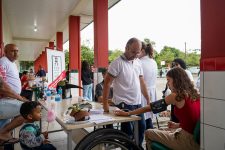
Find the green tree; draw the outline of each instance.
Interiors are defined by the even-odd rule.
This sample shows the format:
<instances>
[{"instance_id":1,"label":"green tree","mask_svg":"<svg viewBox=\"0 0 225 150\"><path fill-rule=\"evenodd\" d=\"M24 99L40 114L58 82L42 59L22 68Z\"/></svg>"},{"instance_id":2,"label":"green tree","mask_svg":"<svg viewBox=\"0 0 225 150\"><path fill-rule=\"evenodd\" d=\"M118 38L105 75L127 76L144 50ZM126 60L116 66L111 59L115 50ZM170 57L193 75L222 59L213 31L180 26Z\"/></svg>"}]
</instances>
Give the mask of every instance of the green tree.
<instances>
[{"instance_id":1,"label":"green tree","mask_svg":"<svg viewBox=\"0 0 225 150\"><path fill-rule=\"evenodd\" d=\"M89 46L82 45L81 48L81 59L82 61L85 60L91 65L95 64L94 63L94 50L88 47Z\"/></svg>"},{"instance_id":2,"label":"green tree","mask_svg":"<svg viewBox=\"0 0 225 150\"><path fill-rule=\"evenodd\" d=\"M123 51L116 49L118 50L113 51L109 51L109 61L110 63L120 56L122 53L123 55Z\"/></svg>"},{"instance_id":3,"label":"green tree","mask_svg":"<svg viewBox=\"0 0 225 150\"><path fill-rule=\"evenodd\" d=\"M90 65L93 65L94 63L94 53L93 49L89 48L88 46L82 45L81 48L81 61L86 60L87 60ZM68 69L69 59L69 50L65 50L65 68Z\"/></svg>"}]
</instances>

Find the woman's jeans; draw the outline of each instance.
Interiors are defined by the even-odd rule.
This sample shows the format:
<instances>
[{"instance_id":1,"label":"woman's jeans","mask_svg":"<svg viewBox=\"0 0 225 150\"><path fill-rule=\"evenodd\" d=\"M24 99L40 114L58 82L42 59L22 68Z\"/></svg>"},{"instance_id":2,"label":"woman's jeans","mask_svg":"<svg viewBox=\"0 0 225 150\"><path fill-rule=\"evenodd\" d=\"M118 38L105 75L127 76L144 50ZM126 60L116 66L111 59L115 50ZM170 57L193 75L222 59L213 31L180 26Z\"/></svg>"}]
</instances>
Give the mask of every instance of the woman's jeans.
<instances>
[{"instance_id":1,"label":"woman's jeans","mask_svg":"<svg viewBox=\"0 0 225 150\"><path fill-rule=\"evenodd\" d=\"M83 85L83 95L84 99L91 101L92 101L92 91L93 85L91 84L87 85Z\"/></svg>"},{"instance_id":2,"label":"woman's jeans","mask_svg":"<svg viewBox=\"0 0 225 150\"><path fill-rule=\"evenodd\" d=\"M137 115L141 117L141 120L138 121L139 141L139 146L141 146L144 138L144 134L146 126L144 116L144 114L139 114L141 115ZM126 123L121 123L121 130L127 134L131 137L134 137L134 126L133 122L124 122ZM128 105L124 103L120 103L119 105L115 105L119 108L126 111L130 110L131 111L136 109L142 107L140 103L140 105Z\"/></svg>"}]
</instances>

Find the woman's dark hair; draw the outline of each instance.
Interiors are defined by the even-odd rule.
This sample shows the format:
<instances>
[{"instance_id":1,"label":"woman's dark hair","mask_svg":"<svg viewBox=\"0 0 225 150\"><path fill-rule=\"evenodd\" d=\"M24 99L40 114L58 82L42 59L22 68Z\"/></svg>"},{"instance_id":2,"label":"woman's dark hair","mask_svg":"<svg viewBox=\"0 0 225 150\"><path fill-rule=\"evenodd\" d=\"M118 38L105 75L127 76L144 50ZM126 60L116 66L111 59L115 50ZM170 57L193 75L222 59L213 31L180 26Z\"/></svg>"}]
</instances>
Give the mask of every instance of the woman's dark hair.
<instances>
[{"instance_id":1,"label":"woman's dark hair","mask_svg":"<svg viewBox=\"0 0 225 150\"><path fill-rule=\"evenodd\" d=\"M82 62L82 71L85 71L90 70L90 66L88 62L85 60Z\"/></svg>"},{"instance_id":2,"label":"woman's dark hair","mask_svg":"<svg viewBox=\"0 0 225 150\"><path fill-rule=\"evenodd\" d=\"M35 101L28 101L30 102L25 102L21 105L20 112L20 113L23 117L23 118L27 119L27 116L32 113L34 109L38 106L40 106L40 103L39 103Z\"/></svg>"},{"instance_id":3,"label":"woman's dark hair","mask_svg":"<svg viewBox=\"0 0 225 150\"><path fill-rule=\"evenodd\" d=\"M179 58L175 58L177 59L174 59L172 63L172 67L173 67L177 64L176 63L180 65L185 71L186 69L186 63L184 62L185 61Z\"/></svg>"},{"instance_id":4,"label":"woman's dark hair","mask_svg":"<svg viewBox=\"0 0 225 150\"><path fill-rule=\"evenodd\" d=\"M173 79L173 86L176 93L177 94L176 99L178 101L180 101L186 98L186 97L190 97L193 101L199 98L200 97L197 91L194 87L194 86L184 69L178 67L174 67L176 68L173 68L167 72L167 76Z\"/></svg>"},{"instance_id":5,"label":"woman's dark hair","mask_svg":"<svg viewBox=\"0 0 225 150\"><path fill-rule=\"evenodd\" d=\"M26 75L28 72L29 71L23 71L22 75Z\"/></svg>"},{"instance_id":6,"label":"woman's dark hair","mask_svg":"<svg viewBox=\"0 0 225 150\"><path fill-rule=\"evenodd\" d=\"M150 58L153 58L153 55L154 51L152 45L149 43L146 45L145 52Z\"/></svg>"}]
</instances>

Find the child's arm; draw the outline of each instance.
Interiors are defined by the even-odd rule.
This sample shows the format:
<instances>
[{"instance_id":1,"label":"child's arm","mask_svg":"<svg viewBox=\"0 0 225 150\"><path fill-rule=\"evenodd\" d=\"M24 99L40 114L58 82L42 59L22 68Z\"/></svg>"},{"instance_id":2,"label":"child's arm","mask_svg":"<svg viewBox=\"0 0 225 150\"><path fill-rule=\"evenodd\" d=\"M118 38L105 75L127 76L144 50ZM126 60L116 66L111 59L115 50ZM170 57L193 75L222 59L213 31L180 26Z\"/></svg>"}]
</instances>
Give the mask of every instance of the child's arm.
<instances>
[{"instance_id":1,"label":"child's arm","mask_svg":"<svg viewBox=\"0 0 225 150\"><path fill-rule=\"evenodd\" d=\"M22 143L31 148L34 147L40 146L43 142L45 139L44 135L42 134L39 136L35 136L35 134L36 130L32 127L27 127L27 128L20 131L20 139L21 143Z\"/></svg>"}]
</instances>

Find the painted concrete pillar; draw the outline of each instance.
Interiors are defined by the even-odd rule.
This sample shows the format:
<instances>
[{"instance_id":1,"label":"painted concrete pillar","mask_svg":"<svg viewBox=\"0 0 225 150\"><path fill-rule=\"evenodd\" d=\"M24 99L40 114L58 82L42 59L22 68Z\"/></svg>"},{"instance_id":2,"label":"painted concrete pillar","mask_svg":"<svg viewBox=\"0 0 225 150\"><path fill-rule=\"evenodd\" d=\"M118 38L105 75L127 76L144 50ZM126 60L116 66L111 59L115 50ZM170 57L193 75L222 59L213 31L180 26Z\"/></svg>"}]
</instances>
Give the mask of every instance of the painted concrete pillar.
<instances>
[{"instance_id":1,"label":"painted concrete pillar","mask_svg":"<svg viewBox=\"0 0 225 150\"><path fill-rule=\"evenodd\" d=\"M57 43L56 44L57 50L63 51L63 32L57 32L56 37L56 41Z\"/></svg>"},{"instance_id":2,"label":"painted concrete pillar","mask_svg":"<svg viewBox=\"0 0 225 150\"><path fill-rule=\"evenodd\" d=\"M69 16L69 61L70 79L70 83L73 84L81 86L81 54L80 37L80 17L78 16ZM72 95L72 96L76 96L80 95L81 97L81 90L75 89L71 89Z\"/></svg>"},{"instance_id":3,"label":"painted concrete pillar","mask_svg":"<svg viewBox=\"0 0 225 150\"><path fill-rule=\"evenodd\" d=\"M224 93L225 85L225 43L224 45L225 37L225 0L201 0L201 67L200 65L201 73L201 85L200 89L201 95L201 149L207 150L218 149L224 149L225 145L225 116L224 118L225 110L225 91Z\"/></svg>"},{"instance_id":4,"label":"painted concrete pillar","mask_svg":"<svg viewBox=\"0 0 225 150\"><path fill-rule=\"evenodd\" d=\"M94 59L95 67L101 68L103 67L107 67L108 65L108 1L106 0L96 0L92 1L94 2Z\"/></svg>"},{"instance_id":5,"label":"painted concrete pillar","mask_svg":"<svg viewBox=\"0 0 225 150\"><path fill-rule=\"evenodd\" d=\"M93 7L94 13L93 11L94 17L94 65L96 69L95 68L94 79L94 86L93 86L95 89L96 84L100 83L102 81L102 77L101 70L103 68L108 67L108 0L93 0Z\"/></svg>"},{"instance_id":6,"label":"painted concrete pillar","mask_svg":"<svg viewBox=\"0 0 225 150\"><path fill-rule=\"evenodd\" d=\"M4 53L4 49L3 36L3 26L2 22L3 18L2 13L2 0L0 0L0 57L2 57Z\"/></svg>"},{"instance_id":7,"label":"painted concrete pillar","mask_svg":"<svg viewBox=\"0 0 225 150\"><path fill-rule=\"evenodd\" d=\"M49 42L49 47L50 49L54 49L54 42Z\"/></svg>"}]
</instances>

